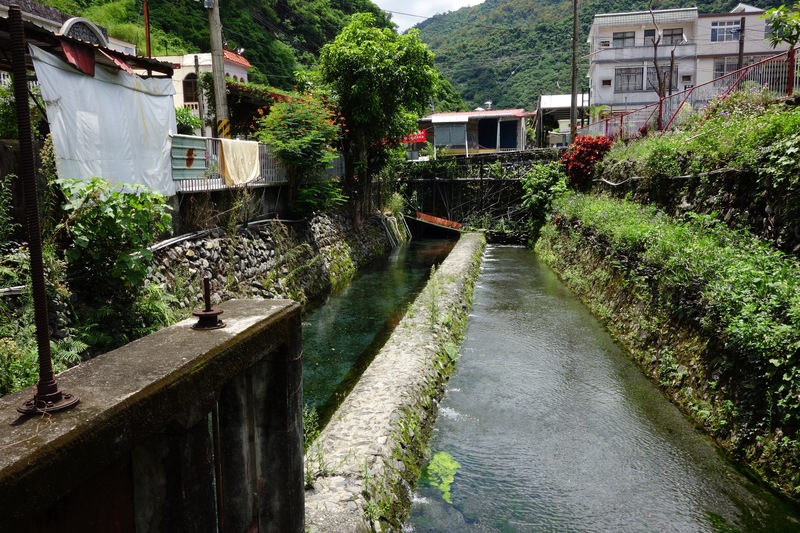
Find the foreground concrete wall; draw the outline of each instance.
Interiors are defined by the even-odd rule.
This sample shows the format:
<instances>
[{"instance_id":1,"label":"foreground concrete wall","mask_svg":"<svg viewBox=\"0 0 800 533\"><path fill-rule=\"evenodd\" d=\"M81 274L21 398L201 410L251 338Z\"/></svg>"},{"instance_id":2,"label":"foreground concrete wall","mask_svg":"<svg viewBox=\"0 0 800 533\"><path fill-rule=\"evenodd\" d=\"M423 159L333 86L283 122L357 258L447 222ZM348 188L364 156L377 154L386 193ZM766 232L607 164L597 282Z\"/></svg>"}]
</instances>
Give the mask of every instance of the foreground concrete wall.
<instances>
[{"instance_id":1,"label":"foreground concrete wall","mask_svg":"<svg viewBox=\"0 0 800 533\"><path fill-rule=\"evenodd\" d=\"M238 300L224 303L222 317L228 327L210 331L194 331L193 318L86 362L58 376L61 389L82 399L76 407L59 414L20 418L15 408L32 395L31 389L0 398L0 531L217 531L252 531L303 532L302 371L300 353L300 305L286 300Z\"/></svg>"},{"instance_id":2,"label":"foreground concrete wall","mask_svg":"<svg viewBox=\"0 0 800 533\"><path fill-rule=\"evenodd\" d=\"M306 524L310 532L326 533L330 532L343 533L386 529L398 532L410 508L410 487L417 481L427 442L436 414L436 401L441 395L444 383L452 370L471 304L472 288L478 273L484 242L480 234L465 234L442 264L362 377L306 454L306 475L313 486L306 494Z\"/></svg>"}]
</instances>

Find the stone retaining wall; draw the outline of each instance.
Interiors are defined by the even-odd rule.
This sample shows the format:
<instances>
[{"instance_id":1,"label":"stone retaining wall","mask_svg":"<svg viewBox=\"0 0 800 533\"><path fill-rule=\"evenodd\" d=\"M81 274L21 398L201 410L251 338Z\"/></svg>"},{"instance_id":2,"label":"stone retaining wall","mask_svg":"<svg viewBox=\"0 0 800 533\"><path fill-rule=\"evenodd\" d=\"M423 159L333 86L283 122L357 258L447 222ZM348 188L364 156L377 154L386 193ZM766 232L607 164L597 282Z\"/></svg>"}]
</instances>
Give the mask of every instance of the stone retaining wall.
<instances>
[{"instance_id":1,"label":"stone retaining wall","mask_svg":"<svg viewBox=\"0 0 800 533\"><path fill-rule=\"evenodd\" d=\"M239 228L233 236L218 228L185 237L155 251L154 266L149 275L150 282L165 284L170 287L187 285L191 288L178 303L181 308L196 309L202 302L200 277L210 275L213 305L237 297L292 299L302 304L315 303L346 282L364 265L387 252L389 248L389 239L382 217L377 215L366 219L363 232L355 232L346 216L325 214L316 216L310 220L294 221L269 220Z\"/></svg>"},{"instance_id":2,"label":"stone retaining wall","mask_svg":"<svg viewBox=\"0 0 800 533\"><path fill-rule=\"evenodd\" d=\"M306 481L313 486L306 492L306 529L313 533L340 533L389 530L398 531L410 508L411 487L416 482L436 413L436 403L453 368L471 304L473 286L479 270L484 241L480 234L465 234L439 268L377 356L317 439L306 452Z\"/></svg>"}]
</instances>

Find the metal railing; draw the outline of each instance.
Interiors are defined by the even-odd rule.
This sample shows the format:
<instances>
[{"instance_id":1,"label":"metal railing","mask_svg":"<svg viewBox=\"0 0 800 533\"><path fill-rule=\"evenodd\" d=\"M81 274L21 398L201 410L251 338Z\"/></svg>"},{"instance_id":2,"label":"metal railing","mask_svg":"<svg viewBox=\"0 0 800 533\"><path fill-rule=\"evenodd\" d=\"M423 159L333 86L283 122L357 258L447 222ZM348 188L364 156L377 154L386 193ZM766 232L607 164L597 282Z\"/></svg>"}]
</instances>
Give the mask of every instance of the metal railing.
<instances>
[{"instance_id":1,"label":"metal railing","mask_svg":"<svg viewBox=\"0 0 800 533\"><path fill-rule=\"evenodd\" d=\"M796 62L796 48L752 64L708 82L665 97L658 102L639 109L604 119L578 129L578 135L589 136L605 135L615 139L630 139L644 134L649 131L662 131L679 125L693 114L689 111L702 109L714 98L724 98L733 91L738 89L767 90L773 91L778 96L792 96L796 88L800 87L800 77Z\"/></svg>"},{"instance_id":2,"label":"metal railing","mask_svg":"<svg viewBox=\"0 0 800 533\"><path fill-rule=\"evenodd\" d=\"M254 180L245 184L227 185L218 171L219 156L221 143L220 139L180 135L174 135L172 139L172 176L176 186L176 192L182 193L205 192L247 187L265 187L283 185L287 183L286 170L275 157L268 145L259 142L259 176ZM340 156L332 162L332 168L327 170L325 175L331 177L344 175L344 158Z\"/></svg>"}]
</instances>

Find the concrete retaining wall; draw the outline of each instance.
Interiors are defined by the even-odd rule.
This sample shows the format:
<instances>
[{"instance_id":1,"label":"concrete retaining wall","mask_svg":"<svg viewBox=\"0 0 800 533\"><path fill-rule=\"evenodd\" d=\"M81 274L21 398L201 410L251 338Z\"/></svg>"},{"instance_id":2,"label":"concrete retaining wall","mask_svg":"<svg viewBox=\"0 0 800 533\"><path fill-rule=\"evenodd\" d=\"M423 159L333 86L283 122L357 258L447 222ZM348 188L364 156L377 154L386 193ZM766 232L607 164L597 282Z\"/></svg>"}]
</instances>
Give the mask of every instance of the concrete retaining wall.
<instances>
[{"instance_id":1,"label":"concrete retaining wall","mask_svg":"<svg viewBox=\"0 0 800 533\"><path fill-rule=\"evenodd\" d=\"M306 493L306 528L313 533L399 530L410 508L411 487L418 477L428 439L436 414L436 403L452 370L471 304L473 286L479 270L484 241L480 234L465 234L434 275L356 386L306 453L306 481L314 484Z\"/></svg>"}]
</instances>

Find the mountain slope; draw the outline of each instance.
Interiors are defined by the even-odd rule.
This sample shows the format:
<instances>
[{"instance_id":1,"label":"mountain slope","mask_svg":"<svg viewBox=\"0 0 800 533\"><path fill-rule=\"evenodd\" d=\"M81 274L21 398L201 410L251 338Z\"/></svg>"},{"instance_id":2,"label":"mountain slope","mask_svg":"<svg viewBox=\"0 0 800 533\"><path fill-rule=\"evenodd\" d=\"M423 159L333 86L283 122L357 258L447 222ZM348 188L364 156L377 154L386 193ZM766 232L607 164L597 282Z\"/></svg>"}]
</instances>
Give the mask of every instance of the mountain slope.
<instances>
[{"instance_id":1,"label":"mountain slope","mask_svg":"<svg viewBox=\"0 0 800 533\"><path fill-rule=\"evenodd\" d=\"M571 64L572 0L487 0L481 4L436 16L417 25L423 40L436 55L436 67L453 85L472 108L482 106L489 100L495 108L535 108L540 94L570 93L571 84L570 68ZM579 56L583 57L579 69L579 88L587 88L588 46L586 40L593 16L598 13L606 13L645 10L649 3L642 0L589 0L579 4ZM689 3L672 0L666 0L654 5L654 9L663 9L698 6L700 13L728 12L736 5L738 1L704 0ZM780 5L780 0L757 0L749 4L764 8Z\"/></svg>"},{"instance_id":2,"label":"mountain slope","mask_svg":"<svg viewBox=\"0 0 800 533\"><path fill-rule=\"evenodd\" d=\"M253 80L286 89L290 89L295 81L294 72L313 63L321 47L333 39L347 23L352 13L368 11L375 14L384 27L392 26L386 14L369 0L224 0L219 3L223 30L223 38L230 49L245 48L244 54L261 75L252 76ZM151 33L152 55L165 55L210 51L208 16L202 2L194 0L150 0L148 4ZM136 44L141 55L145 52L143 0L38 0L44 4L57 8L71 15L83 16L108 29L109 34Z\"/></svg>"}]
</instances>

